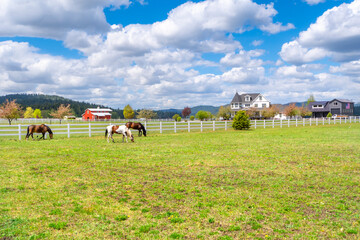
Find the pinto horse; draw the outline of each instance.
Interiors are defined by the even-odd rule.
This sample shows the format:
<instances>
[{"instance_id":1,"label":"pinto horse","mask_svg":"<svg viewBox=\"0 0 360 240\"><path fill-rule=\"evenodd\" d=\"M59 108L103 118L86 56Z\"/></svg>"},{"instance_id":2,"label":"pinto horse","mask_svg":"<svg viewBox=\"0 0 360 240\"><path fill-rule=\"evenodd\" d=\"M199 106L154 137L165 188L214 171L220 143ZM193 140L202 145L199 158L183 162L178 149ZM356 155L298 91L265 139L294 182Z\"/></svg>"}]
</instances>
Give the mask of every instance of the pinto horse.
<instances>
[{"instance_id":1,"label":"pinto horse","mask_svg":"<svg viewBox=\"0 0 360 240\"><path fill-rule=\"evenodd\" d=\"M45 135L47 131L48 132L51 140L52 138L53 140L53 133L51 129L47 125L43 124L39 125L29 125L27 129L27 134L25 139L28 140L29 136L31 136L34 140L33 133L42 133L42 137L39 138L45 139Z\"/></svg>"},{"instance_id":2,"label":"pinto horse","mask_svg":"<svg viewBox=\"0 0 360 240\"><path fill-rule=\"evenodd\" d=\"M139 131L138 136L141 136L143 132L144 136L146 136L146 130L144 126L139 122L138 123L132 122L128 122L124 125L128 128L130 128L135 129Z\"/></svg>"},{"instance_id":3,"label":"pinto horse","mask_svg":"<svg viewBox=\"0 0 360 240\"><path fill-rule=\"evenodd\" d=\"M124 135L123 136L123 141L121 142L124 142L124 138L126 138L126 142L128 142L127 138L130 137L131 141L134 142L134 138L130 130L124 125L119 126L115 125L111 125L107 127L105 131L105 139L107 136L107 140L109 143L109 140L110 136L112 140L114 143L114 140L112 136L115 133Z\"/></svg>"}]
</instances>

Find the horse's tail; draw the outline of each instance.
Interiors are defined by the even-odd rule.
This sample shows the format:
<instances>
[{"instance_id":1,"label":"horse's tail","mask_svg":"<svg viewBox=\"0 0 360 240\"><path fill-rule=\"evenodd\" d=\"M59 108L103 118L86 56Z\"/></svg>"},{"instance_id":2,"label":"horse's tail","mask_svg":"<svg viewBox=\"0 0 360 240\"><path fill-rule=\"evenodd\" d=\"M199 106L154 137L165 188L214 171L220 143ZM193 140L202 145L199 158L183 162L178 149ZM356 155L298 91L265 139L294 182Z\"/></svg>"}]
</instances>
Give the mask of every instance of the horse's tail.
<instances>
[{"instance_id":1,"label":"horse's tail","mask_svg":"<svg viewBox=\"0 0 360 240\"><path fill-rule=\"evenodd\" d=\"M144 126L142 126L144 125L140 123L141 128L144 135L145 137L146 135L146 130Z\"/></svg>"}]
</instances>

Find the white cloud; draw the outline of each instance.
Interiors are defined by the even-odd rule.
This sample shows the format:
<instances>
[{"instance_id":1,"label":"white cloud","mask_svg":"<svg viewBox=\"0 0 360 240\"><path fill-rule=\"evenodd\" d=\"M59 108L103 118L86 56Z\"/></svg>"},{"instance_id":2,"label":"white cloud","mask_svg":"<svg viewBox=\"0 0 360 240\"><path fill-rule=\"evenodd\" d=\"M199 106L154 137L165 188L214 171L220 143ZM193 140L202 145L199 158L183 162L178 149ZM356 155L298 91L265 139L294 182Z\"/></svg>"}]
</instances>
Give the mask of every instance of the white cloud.
<instances>
[{"instance_id":1,"label":"white cloud","mask_svg":"<svg viewBox=\"0 0 360 240\"><path fill-rule=\"evenodd\" d=\"M17 36L40 37L62 40L70 30L83 31L92 34L105 33L110 29L110 25L106 21L103 11L103 7L111 7L118 8L122 6L129 6L130 0L33 0L29 1L17 0L2 0L0 6L0 36Z\"/></svg>"},{"instance_id":2,"label":"white cloud","mask_svg":"<svg viewBox=\"0 0 360 240\"><path fill-rule=\"evenodd\" d=\"M303 0L310 5L314 5L325 2L325 0Z\"/></svg>"},{"instance_id":3,"label":"white cloud","mask_svg":"<svg viewBox=\"0 0 360 240\"><path fill-rule=\"evenodd\" d=\"M360 58L360 45L358 44L360 41L360 0L356 0L349 4L342 4L338 7L333 8L328 10L321 16L305 31L301 32L296 40L283 44L280 54L283 59L291 63L298 64L315 61L331 55L333 60L338 61L342 61L355 60Z\"/></svg>"}]
</instances>

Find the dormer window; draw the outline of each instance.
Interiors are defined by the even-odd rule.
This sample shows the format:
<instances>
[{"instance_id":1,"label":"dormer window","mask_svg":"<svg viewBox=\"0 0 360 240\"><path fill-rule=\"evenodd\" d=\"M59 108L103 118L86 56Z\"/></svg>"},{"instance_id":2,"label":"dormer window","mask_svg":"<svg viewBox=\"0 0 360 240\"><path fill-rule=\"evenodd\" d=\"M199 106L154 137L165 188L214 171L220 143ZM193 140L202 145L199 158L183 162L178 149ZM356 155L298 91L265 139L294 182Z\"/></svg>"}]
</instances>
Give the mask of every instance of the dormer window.
<instances>
[{"instance_id":1,"label":"dormer window","mask_svg":"<svg viewBox=\"0 0 360 240\"><path fill-rule=\"evenodd\" d=\"M262 100L262 96L259 96L259 100Z\"/></svg>"},{"instance_id":2,"label":"dormer window","mask_svg":"<svg viewBox=\"0 0 360 240\"><path fill-rule=\"evenodd\" d=\"M247 102L251 100L251 97L249 96L245 96L245 101L247 101Z\"/></svg>"}]
</instances>

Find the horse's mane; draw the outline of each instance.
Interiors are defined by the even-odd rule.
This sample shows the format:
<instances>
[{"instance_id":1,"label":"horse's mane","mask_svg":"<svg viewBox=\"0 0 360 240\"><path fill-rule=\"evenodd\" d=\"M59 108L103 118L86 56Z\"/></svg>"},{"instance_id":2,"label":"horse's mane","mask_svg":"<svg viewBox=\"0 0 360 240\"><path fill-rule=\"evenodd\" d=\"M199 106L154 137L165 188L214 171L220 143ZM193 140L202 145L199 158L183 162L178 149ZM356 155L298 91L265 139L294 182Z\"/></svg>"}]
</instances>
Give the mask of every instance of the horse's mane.
<instances>
[{"instance_id":1,"label":"horse's mane","mask_svg":"<svg viewBox=\"0 0 360 240\"><path fill-rule=\"evenodd\" d=\"M48 131L50 133L48 134L53 134L52 130L51 130L49 126L48 128L48 126L44 124L45 128L46 126Z\"/></svg>"}]
</instances>

